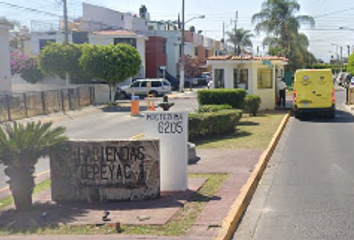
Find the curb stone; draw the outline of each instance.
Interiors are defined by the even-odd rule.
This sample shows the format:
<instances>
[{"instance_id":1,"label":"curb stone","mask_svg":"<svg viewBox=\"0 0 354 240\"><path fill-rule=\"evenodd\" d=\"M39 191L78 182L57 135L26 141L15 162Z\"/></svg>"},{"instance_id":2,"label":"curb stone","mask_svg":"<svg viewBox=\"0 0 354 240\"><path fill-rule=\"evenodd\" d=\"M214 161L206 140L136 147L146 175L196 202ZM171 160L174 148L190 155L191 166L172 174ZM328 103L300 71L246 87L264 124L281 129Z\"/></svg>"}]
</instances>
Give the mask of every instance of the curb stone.
<instances>
[{"instance_id":1,"label":"curb stone","mask_svg":"<svg viewBox=\"0 0 354 240\"><path fill-rule=\"evenodd\" d=\"M247 181L245 185L241 189L239 195L231 207L228 214L223 221L220 229L212 240L227 240L231 238L239 223L250 202L259 182L262 177L263 173L266 168L267 163L268 163L281 136L289 120L290 116L290 111L283 119L280 125L267 148L260 157L259 160Z\"/></svg>"}]
</instances>

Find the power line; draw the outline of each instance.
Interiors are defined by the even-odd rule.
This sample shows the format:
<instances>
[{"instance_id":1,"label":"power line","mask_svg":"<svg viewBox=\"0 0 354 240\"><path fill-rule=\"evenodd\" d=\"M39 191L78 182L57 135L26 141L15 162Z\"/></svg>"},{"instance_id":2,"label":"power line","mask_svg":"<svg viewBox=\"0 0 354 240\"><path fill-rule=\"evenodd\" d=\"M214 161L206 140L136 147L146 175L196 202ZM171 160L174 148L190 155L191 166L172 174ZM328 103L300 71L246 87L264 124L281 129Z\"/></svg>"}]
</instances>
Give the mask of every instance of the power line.
<instances>
[{"instance_id":1,"label":"power line","mask_svg":"<svg viewBox=\"0 0 354 240\"><path fill-rule=\"evenodd\" d=\"M1 5L5 5L11 7L24 10L36 13L39 13L51 16L60 17L61 15L56 14L49 12L36 9L31 8L18 5L5 2L0 2Z\"/></svg>"}]
</instances>

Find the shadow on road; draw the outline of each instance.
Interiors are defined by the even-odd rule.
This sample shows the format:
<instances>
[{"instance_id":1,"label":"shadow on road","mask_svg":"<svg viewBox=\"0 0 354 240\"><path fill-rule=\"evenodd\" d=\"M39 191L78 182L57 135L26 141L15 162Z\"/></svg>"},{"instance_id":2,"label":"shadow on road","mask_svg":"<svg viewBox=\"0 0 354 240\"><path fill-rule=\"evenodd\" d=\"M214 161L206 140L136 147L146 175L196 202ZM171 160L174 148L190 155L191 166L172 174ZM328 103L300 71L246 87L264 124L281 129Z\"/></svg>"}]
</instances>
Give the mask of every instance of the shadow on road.
<instances>
[{"instance_id":1,"label":"shadow on road","mask_svg":"<svg viewBox=\"0 0 354 240\"><path fill-rule=\"evenodd\" d=\"M301 121L311 122L330 123L354 123L354 117L351 113L345 112L347 111L336 110L335 118L328 118L327 116L319 114L307 114L298 119Z\"/></svg>"}]
</instances>

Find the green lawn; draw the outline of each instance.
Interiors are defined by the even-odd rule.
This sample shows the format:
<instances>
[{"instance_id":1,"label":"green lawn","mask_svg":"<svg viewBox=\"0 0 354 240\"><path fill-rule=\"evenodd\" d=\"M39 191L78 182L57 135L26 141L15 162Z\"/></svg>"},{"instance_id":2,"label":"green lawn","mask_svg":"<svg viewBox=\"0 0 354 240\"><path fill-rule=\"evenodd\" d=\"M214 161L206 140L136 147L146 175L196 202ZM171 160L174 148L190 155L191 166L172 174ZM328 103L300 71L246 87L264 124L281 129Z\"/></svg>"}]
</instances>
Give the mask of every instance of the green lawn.
<instances>
[{"instance_id":1,"label":"green lawn","mask_svg":"<svg viewBox=\"0 0 354 240\"><path fill-rule=\"evenodd\" d=\"M286 114L262 114L255 117L251 117L247 114L243 114L243 116L240 122L236 128L234 133L221 137L213 137L195 142L198 148L206 148L241 149L248 149L265 150L284 117Z\"/></svg>"}]
</instances>

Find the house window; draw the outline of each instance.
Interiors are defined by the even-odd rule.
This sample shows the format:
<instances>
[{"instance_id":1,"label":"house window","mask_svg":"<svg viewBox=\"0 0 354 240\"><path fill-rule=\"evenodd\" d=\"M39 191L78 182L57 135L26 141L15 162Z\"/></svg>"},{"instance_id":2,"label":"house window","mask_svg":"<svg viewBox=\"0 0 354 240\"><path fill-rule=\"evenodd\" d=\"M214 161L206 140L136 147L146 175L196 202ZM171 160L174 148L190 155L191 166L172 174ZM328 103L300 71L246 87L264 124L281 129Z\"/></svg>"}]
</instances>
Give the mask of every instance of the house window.
<instances>
[{"instance_id":1,"label":"house window","mask_svg":"<svg viewBox=\"0 0 354 240\"><path fill-rule=\"evenodd\" d=\"M154 27L152 26L148 26L148 30L151 30L149 31L154 30Z\"/></svg>"},{"instance_id":2,"label":"house window","mask_svg":"<svg viewBox=\"0 0 354 240\"><path fill-rule=\"evenodd\" d=\"M39 42L39 49L41 50L47 45L52 42L54 42L55 44L56 40L54 39L40 39Z\"/></svg>"},{"instance_id":3,"label":"house window","mask_svg":"<svg viewBox=\"0 0 354 240\"><path fill-rule=\"evenodd\" d=\"M88 32L73 32L72 35L72 39L73 43L79 44L88 43L89 41L88 36Z\"/></svg>"},{"instance_id":4,"label":"house window","mask_svg":"<svg viewBox=\"0 0 354 240\"><path fill-rule=\"evenodd\" d=\"M163 45L163 53L166 54L166 42L164 42Z\"/></svg>"},{"instance_id":5,"label":"house window","mask_svg":"<svg viewBox=\"0 0 354 240\"><path fill-rule=\"evenodd\" d=\"M258 69L257 74L258 85L258 89L266 89L271 88L273 87L272 80L272 69Z\"/></svg>"},{"instance_id":6,"label":"house window","mask_svg":"<svg viewBox=\"0 0 354 240\"><path fill-rule=\"evenodd\" d=\"M248 69L234 69L234 88L240 88L248 90Z\"/></svg>"},{"instance_id":7,"label":"house window","mask_svg":"<svg viewBox=\"0 0 354 240\"><path fill-rule=\"evenodd\" d=\"M114 38L114 45L118 44L119 43L125 43L129 44L135 48L137 47L136 43L136 39L134 38Z\"/></svg>"},{"instance_id":8,"label":"house window","mask_svg":"<svg viewBox=\"0 0 354 240\"><path fill-rule=\"evenodd\" d=\"M209 51L207 50L205 50L205 58L208 58L209 56Z\"/></svg>"},{"instance_id":9,"label":"house window","mask_svg":"<svg viewBox=\"0 0 354 240\"><path fill-rule=\"evenodd\" d=\"M198 56L198 47L195 47L194 50L194 55L197 56Z\"/></svg>"},{"instance_id":10,"label":"house window","mask_svg":"<svg viewBox=\"0 0 354 240\"><path fill-rule=\"evenodd\" d=\"M224 88L225 86L225 82L224 77L225 79L224 69L215 69L214 72L214 84L215 88Z\"/></svg>"}]
</instances>

